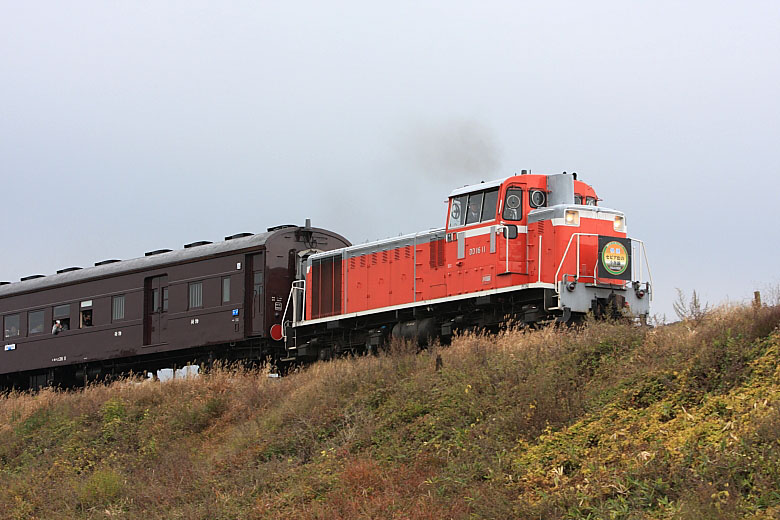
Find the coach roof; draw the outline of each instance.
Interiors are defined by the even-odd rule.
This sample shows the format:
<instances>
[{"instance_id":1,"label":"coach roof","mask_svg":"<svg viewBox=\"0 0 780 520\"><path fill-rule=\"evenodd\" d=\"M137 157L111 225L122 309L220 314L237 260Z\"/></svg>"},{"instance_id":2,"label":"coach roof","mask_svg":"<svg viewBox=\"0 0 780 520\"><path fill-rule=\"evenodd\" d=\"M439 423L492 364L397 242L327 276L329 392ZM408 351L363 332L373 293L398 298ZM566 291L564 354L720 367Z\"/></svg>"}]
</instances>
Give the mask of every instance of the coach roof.
<instances>
[{"instance_id":1,"label":"coach roof","mask_svg":"<svg viewBox=\"0 0 780 520\"><path fill-rule=\"evenodd\" d=\"M265 245L268 239L275 234L280 234L291 229L283 229L204 245L115 262L18 282L0 286L0 297L9 296L62 285L137 271L141 271L202 258L213 256Z\"/></svg>"}]
</instances>

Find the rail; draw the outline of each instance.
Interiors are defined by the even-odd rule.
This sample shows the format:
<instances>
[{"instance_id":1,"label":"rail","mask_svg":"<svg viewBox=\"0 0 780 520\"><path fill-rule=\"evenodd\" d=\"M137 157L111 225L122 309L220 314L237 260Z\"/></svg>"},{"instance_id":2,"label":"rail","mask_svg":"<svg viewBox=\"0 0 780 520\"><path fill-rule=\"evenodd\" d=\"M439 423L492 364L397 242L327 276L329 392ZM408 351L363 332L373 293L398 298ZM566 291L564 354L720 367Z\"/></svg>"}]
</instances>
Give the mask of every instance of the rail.
<instances>
[{"instance_id":1,"label":"rail","mask_svg":"<svg viewBox=\"0 0 780 520\"><path fill-rule=\"evenodd\" d=\"M598 237L598 234L588 233L573 233L570 238L566 248L559 262L555 275L554 282L556 294L560 294L559 276L571 248L573 242L576 236L576 275L575 280L579 280L581 277L593 279L593 284L598 282L597 274L598 264L594 267L594 271L593 275L580 275L580 269L581 265L580 260L580 236L587 236ZM639 245L641 249L642 255L639 262L632 262L632 279L634 274L633 270L638 264L638 281L641 281L643 277L643 263L647 268L651 288L654 287L649 262L647 258L646 247L642 240L628 237L632 244L632 259L638 258L634 253L635 243ZM653 291L650 291L650 302L653 298Z\"/></svg>"}]
</instances>

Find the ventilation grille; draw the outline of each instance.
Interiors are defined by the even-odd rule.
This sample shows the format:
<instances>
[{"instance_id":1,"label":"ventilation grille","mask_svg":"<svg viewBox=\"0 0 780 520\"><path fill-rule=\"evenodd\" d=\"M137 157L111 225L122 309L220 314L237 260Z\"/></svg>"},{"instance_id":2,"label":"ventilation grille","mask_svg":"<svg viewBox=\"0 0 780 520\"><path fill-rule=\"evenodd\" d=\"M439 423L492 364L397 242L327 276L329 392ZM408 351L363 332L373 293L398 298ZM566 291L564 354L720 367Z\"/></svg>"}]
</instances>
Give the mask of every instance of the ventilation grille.
<instances>
[{"instance_id":1,"label":"ventilation grille","mask_svg":"<svg viewBox=\"0 0 780 520\"><path fill-rule=\"evenodd\" d=\"M26 281L34 279L41 278L45 277L45 275L39 274L35 274L37 275L32 275L24 277L21 278L20 281Z\"/></svg>"},{"instance_id":2,"label":"ventilation grille","mask_svg":"<svg viewBox=\"0 0 780 520\"><path fill-rule=\"evenodd\" d=\"M431 268L435 268L440 267L444 265L444 240L437 240L429 242L430 247L430 251L429 264Z\"/></svg>"},{"instance_id":3,"label":"ventilation grille","mask_svg":"<svg viewBox=\"0 0 780 520\"><path fill-rule=\"evenodd\" d=\"M311 291L312 299L311 307L312 311L312 318L316 318L335 315L341 313L342 270L341 254L329 257L314 259L312 263L311 275L312 285Z\"/></svg>"}]
</instances>

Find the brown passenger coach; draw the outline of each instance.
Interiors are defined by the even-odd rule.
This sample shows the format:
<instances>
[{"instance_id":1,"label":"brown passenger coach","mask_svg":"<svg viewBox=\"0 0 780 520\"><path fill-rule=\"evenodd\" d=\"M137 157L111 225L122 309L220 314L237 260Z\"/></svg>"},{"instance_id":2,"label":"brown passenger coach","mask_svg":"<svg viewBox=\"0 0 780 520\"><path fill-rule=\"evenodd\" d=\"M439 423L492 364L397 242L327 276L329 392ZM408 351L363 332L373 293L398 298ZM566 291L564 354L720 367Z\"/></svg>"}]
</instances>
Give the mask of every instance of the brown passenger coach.
<instances>
[{"instance_id":1,"label":"brown passenger coach","mask_svg":"<svg viewBox=\"0 0 780 520\"><path fill-rule=\"evenodd\" d=\"M169 367L181 363L214 359L261 359L284 350L281 334L281 321L292 282L296 277L302 259L316 252L340 248L351 245L344 237L326 230L311 227L279 226L260 234L241 233L216 243L200 242L185 245L183 249L150 251L143 257L123 261L111 260L96 263L94 267L62 269L55 275L24 277L21 282L0 284L0 317L3 327L3 348L0 352L0 383L3 387L34 388L49 384L74 385L113 374Z\"/></svg>"}]
</instances>

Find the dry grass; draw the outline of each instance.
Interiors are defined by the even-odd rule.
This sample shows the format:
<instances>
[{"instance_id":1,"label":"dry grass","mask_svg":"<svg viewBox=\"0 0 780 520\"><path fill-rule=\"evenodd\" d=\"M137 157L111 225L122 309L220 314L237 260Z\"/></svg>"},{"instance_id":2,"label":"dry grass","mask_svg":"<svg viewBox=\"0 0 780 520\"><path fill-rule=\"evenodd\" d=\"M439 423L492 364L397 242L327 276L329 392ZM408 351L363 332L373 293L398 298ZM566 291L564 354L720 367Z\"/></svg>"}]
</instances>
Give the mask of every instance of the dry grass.
<instances>
[{"instance_id":1,"label":"dry grass","mask_svg":"<svg viewBox=\"0 0 780 520\"><path fill-rule=\"evenodd\" d=\"M451 347L422 352L400 343L382 355L321 362L281 379L268 378L266 373L225 366L197 379L159 383L128 380L69 393L48 390L7 395L0 400L0 518L430 518L730 518L749 515L768 518L780 511L780 413L777 408L780 386L779 307L718 308L694 320L652 329L617 323L590 323L575 329L507 330L495 336L467 335L456 339ZM442 357L443 369L435 371L436 355Z\"/></svg>"}]
</instances>

